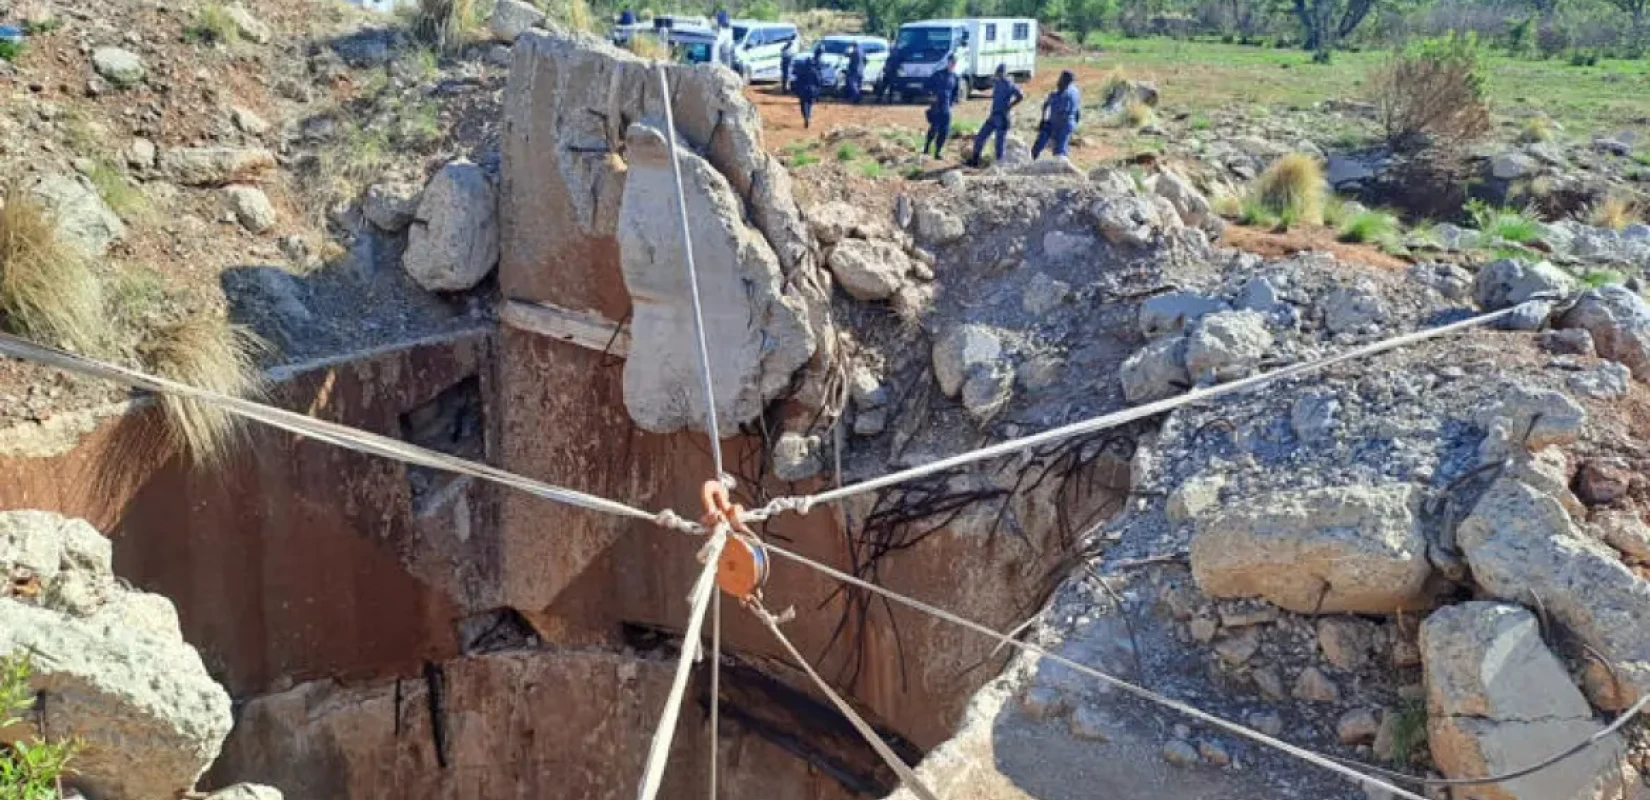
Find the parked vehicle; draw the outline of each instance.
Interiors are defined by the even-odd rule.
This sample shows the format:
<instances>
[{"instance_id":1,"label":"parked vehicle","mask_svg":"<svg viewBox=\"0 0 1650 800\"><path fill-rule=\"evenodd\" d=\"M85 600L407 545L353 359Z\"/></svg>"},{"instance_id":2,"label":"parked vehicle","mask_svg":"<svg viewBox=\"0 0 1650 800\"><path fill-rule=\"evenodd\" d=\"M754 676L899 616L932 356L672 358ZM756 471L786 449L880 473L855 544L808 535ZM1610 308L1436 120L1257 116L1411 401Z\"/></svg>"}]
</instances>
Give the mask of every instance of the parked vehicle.
<instances>
[{"instance_id":1,"label":"parked vehicle","mask_svg":"<svg viewBox=\"0 0 1650 800\"><path fill-rule=\"evenodd\" d=\"M733 47L731 29L695 25L691 26L681 25L668 30L669 39L675 59L684 63L693 64L723 63L731 66Z\"/></svg>"},{"instance_id":2,"label":"parked vehicle","mask_svg":"<svg viewBox=\"0 0 1650 800\"><path fill-rule=\"evenodd\" d=\"M671 41L678 49L680 60L689 63L724 63L724 51L729 54L730 66L748 82L761 81L779 81L783 46L788 41L797 41L792 53L800 52L799 32L794 24L735 19L725 28L710 27L678 27L672 31Z\"/></svg>"},{"instance_id":3,"label":"parked vehicle","mask_svg":"<svg viewBox=\"0 0 1650 800\"><path fill-rule=\"evenodd\" d=\"M1038 32L1036 20L1027 18L968 18L919 21L902 25L894 47L903 54L899 75L895 77L895 89L907 97L919 90L933 72L944 68L948 57L955 54L957 60L957 72L970 92L989 88L997 64L1003 64L1014 79L1023 83L1035 76Z\"/></svg>"},{"instance_id":4,"label":"parked vehicle","mask_svg":"<svg viewBox=\"0 0 1650 800\"><path fill-rule=\"evenodd\" d=\"M662 37L664 32L678 27L687 28L710 28L710 22L708 18L678 15L656 15L650 19L616 23L610 33L609 38L617 46L626 46L635 35L653 35Z\"/></svg>"},{"instance_id":5,"label":"parked vehicle","mask_svg":"<svg viewBox=\"0 0 1650 800\"><path fill-rule=\"evenodd\" d=\"M824 49L819 69L824 88L840 93L845 87L843 83L848 60L848 45L856 45L865 55L865 64L862 88L872 87L880 78L890 52L889 41L880 37L857 35L829 35L818 40L815 46ZM813 46L797 54L792 67L793 80L798 68L804 63L813 61Z\"/></svg>"}]
</instances>

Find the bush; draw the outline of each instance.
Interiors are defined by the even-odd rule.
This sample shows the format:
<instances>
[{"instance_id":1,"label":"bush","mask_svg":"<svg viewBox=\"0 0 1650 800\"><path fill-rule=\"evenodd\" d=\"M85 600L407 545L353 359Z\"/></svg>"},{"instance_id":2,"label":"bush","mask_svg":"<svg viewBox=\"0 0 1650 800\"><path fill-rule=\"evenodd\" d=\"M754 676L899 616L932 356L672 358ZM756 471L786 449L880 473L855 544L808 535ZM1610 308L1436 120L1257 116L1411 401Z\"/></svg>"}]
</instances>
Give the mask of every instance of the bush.
<instances>
[{"instance_id":1,"label":"bush","mask_svg":"<svg viewBox=\"0 0 1650 800\"><path fill-rule=\"evenodd\" d=\"M0 798L7 800L54 800L60 796L61 777L80 745L75 741L64 742L28 741L20 739L8 745L0 745ZM33 671L29 656L22 653L0 657L0 729L9 729L24 722L22 716L34 708L36 694L29 681Z\"/></svg>"},{"instance_id":2,"label":"bush","mask_svg":"<svg viewBox=\"0 0 1650 800\"><path fill-rule=\"evenodd\" d=\"M752 19L767 21L776 21L780 18L781 8L775 0L756 0L741 7L740 16Z\"/></svg>"},{"instance_id":3,"label":"bush","mask_svg":"<svg viewBox=\"0 0 1650 800\"><path fill-rule=\"evenodd\" d=\"M627 48L636 55L651 60L666 61L670 59L669 47L659 37L648 35L632 35L627 42Z\"/></svg>"},{"instance_id":4,"label":"bush","mask_svg":"<svg viewBox=\"0 0 1650 800\"><path fill-rule=\"evenodd\" d=\"M1581 276L1581 283L1588 288L1600 288L1606 286L1625 284L1626 276L1619 271L1611 269L1590 269Z\"/></svg>"},{"instance_id":5,"label":"bush","mask_svg":"<svg viewBox=\"0 0 1650 800\"><path fill-rule=\"evenodd\" d=\"M843 142L837 149L835 153L836 160L840 162L851 162L858 158L863 154L857 146L850 142Z\"/></svg>"},{"instance_id":6,"label":"bush","mask_svg":"<svg viewBox=\"0 0 1650 800\"><path fill-rule=\"evenodd\" d=\"M1129 127L1137 129L1153 123L1155 119L1155 113L1150 106L1137 100L1133 100L1126 105L1122 113L1122 119Z\"/></svg>"},{"instance_id":7,"label":"bush","mask_svg":"<svg viewBox=\"0 0 1650 800\"><path fill-rule=\"evenodd\" d=\"M417 4L405 13L410 15L409 24L413 38L444 53L457 52L481 26L482 20L476 0L418 0Z\"/></svg>"},{"instance_id":8,"label":"bush","mask_svg":"<svg viewBox=\"0 0 1650 800\"><path fill-rule=\"evenodd\" d=\"M883 165L879 162L874 160L869 160L860 164L858 168L859 174L863 177L871 179L878 179L884 176L885 172Z\"/></svg>"},{"instance_id":9,"label":"bush","mask_svg":"<svg viewBox=\"0 0 1650 800\"><path fill-rule=\"evenodd\" d=\"M1619 195L1612 194L1601 199L1592 206L1588 214L1589 224L1612 230L1620 230L1636 221L1642 210L1634 203Z\"/></svg>"},{"instance_id":10,"label":"bush","mask_svg":"<svg viewBox=\"0 0 1650 800\"><path fill-rule=\"evenodd\" d=\"M198 315L178 323L156 326L146 332L137 350L146 366L162 377L229 396L241 397L253 394L261 387L261 378L253 357L264 346L252 334L218 316ZM188 451L197 464L217 463L234 442L239 431L238 419L217 406L173 395L162 395L159 399L167 424L167 430L174 448Z\"/></svg>"},{"instance_id":11,"label":"bush","mask_svg":"<svg viewBox=\"0 0 1650 800\"><path fill-rule=\"evenodd\" d=\"M235 43L239 36L239 28L223 6L217 3L206 3L200 9L193 24L187 27L184 32L185 40L196 44Z\"/></svg>"},{"instance_id":12,"label":"bush","mask_svg":"<svg viewBox=\"0 0 1650 800\"><path fill-rule=\"evenodd\" d=\"M21 189L13 187L0 211L0 323L6 330L45 343L88 353L100 353L111 339L104 314L101 284L85 257L60 242L48 213Z\"/></svg>"},{"instance_id":13,"label":"bush","mask_svg":"<svg viewBox=\"0 0 1650 800\"><path fill-rule=\"evenodd\" d=\"M1518 244L1526 244L1539 238L1542 231L1540 221L1528 212L1510 208L1495 207L1477 199L1466 202L1465 207L1475 226L1480 232L1490 237Z\"/></svg>"},{"instance_id":14,"label":"bush","mask_svg":"<svg viewBox=\"0 0 1650 800\"><path fill-rule=\"evenodd\" d=\"M1459 145L1480 139L1491 130L1491 119L1486 100L1486 91L1476 38L1470 35L1430 40L1392 58L1368 77L1366 84L1377 110L1377 118L1389 143L1397 149L1419 149L1429 144Z\"/></svg>"},{"instance_id":15,"label":"bush","mask_svg":"<svg viewBox=\"0 0 1650 800\"><path fill-rule=\"evenodd\" d=\"M1520 128L1519 141L1526 143L1536 143L1550 141L1554 134L1552 121L1547 117L1539 115L1531 115Z\"/></svg>"},{"instance_id":16,"label":"bush","mask_svg":"<svg viewBox=\"0 0 1650 800\"><path fill-rule=\"evenodd\" d=\"M810 151L801 151L796 153L792 156L790 164L794 168L798 168L808 166L819 162L819 157L814 153Z\"/></svg>"},{"instance_id":17,"label":"bush","mask_svg":"<svg viewBox=\"0 0 1650 800\"><path fill-rule=\"evenodd\" d=\"M1353 215L1342 224L1339 231L1339 240L1345 242L1387 244L1393 242L1399 229L1398 220L1391 214L1375 210L1368 210Z\"/></svg>"},{"instance_id":18,"label":"bush","mask_svg":"<svg viewBox=\"0 0 1650 800\"><path fill-rule=\"evenodd\" d=\"M1280 157L1259 177L1251 188L1250 197L1258 207L1274 217L1286 227L1296 224L1322 224L1326 185L1322 170L1316 159L1306 154L1296 152Z\"/></svg>"}]
</instances>

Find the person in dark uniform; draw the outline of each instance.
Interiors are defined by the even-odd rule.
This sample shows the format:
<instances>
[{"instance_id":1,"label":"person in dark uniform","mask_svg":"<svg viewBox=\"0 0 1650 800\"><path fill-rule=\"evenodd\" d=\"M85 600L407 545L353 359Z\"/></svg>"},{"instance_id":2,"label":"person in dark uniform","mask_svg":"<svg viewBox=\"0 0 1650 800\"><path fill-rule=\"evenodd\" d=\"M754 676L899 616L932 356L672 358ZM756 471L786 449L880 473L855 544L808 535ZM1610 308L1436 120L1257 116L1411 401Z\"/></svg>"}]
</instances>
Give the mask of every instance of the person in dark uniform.
<instances>
[{"instance_id":1,"label":"person in dark uniform","mask_svg":"<svg viewBox=\"0 0 1650 800\"><path fill-rule=\"evenodd\" d=\"M812 110L821 88L822 81L819 69L820 60L823 54L823 48L816 46L812 58L804 61L797 67L793 86L798 96L805 129L810 127Z\"/></svg>"},{"instance_id":2,"label":"person in dark uniform","mask_svg":"<svg viewBox=\"0 0 1650 800\"><path fill-rule=\"evenodd\" d=\"M1056 90L1048 96L1043 105L1043 121L1039 128L1039 133L1032 151L1033 160L1038 158L1044 148L1052 144L1053 155L1060 157L1067 156L1071 136L1080 120L1080 94L1074 83L1075 75L1071 70L1064 70L1059 77Z\"/></svg>"},{"instance_id":3,"label":"person in dark uniform","mask_svg":"<svg viewBox=\"0 0 1650 800\"><path fill-rule=\"evenodd\" d=\"M879 102L888 103L894 94L894 84L897 78L905 56L901 49L895 48L886 61L875 88L876 98Z\"/></svg>"},{"instance_id":4,"label":"person in dark uniform","mask_svg":"<svg viewBox=\"0 0 1650 800\"><path fill-rule=\"evenodd\" d=\"M970 164L978 168L984 144L995 133L994 153L999 163L1004 157L1006 135L1010 128L1010 116L1012 109L1024 99L1023 93L1007 76L1006 65L1000 63L995 71L990 114L975 138L973 154Z\"/></svg>"},{"instance_id":5,"label":"person in dark uniform","mask_svg":"<svg viewBox=\"0 0 1650 800\"><path fill-rule=\"evenodd\" d=\"M924 87L934 96L926 113L929 126L922 153L927 156L932 145L934 158L941 159L944 146L950 132L952 106L960 101L961 82L955 71L956 59L955 54L948 56L945 68L932 74Z\"/></svg>"},{"instance_id":6,"label":"person in dark uniform","mask_svg":"<svg viewBox=\"0 0 1650 800\"><path fill-rule=\"evenodd\" d=\"M850 102L856 104L860 103L865 63L865 57L861 48L856 44L848 44L847 64L844 76L844 96Z\"/></svg>"},{"instance_id":7,"label":"person in dark uniform","mask_svg":"<svg viewBox=\"0 0 1650 800\"><path fill-rule=\"evenodd\" d=\"M794 59L793 54L793 48L796 40L792 39L784 43L781 53L781 87L781 93L788 93L790 88L791 73Z\"/></svg>"}]
</instances>

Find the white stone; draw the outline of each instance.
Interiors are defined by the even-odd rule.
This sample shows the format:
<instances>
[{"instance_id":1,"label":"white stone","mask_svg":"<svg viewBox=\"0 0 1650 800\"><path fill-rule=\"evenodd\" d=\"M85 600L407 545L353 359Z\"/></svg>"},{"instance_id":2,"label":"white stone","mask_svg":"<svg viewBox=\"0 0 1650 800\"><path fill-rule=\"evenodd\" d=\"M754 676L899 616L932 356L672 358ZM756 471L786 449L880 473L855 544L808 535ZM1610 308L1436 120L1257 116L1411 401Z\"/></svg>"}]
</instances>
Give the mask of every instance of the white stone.
<instances>
[{"instance_id":1,"label":"white stone","mask_svg":"<svg viewBox=\"0 0 1650 800\"><path fill-rule=\"evenodd\" d=\"M272 31L269 25L256 17L239 2L229 5L225 9L226 14L235 25L240 36L257 44L267 44L273 37Z\"/></svg>"},{"instance_id":2,"label":"white stone","mask_svg":"<svg viewBox=\"0 0 1650 800\"><path fill-rule=\"evenodd\" d=\"M254 186L228 186L224 191L229 206L236 218L245 229L254 234L262 234L273 228L277 222L277 214L272 204L263 191Z\"/></svg>"},{"instance_id":3,"label":"white stone","mask_svg":"<svg viewBox=\"0 0 1650 800\"><path fill-rule=\"evenodd\" d=\"M845 239L832 248L827 264L838 284L854 298L864 301L884 300L895 294L905 283L905 277L910 270L910 260L899 247L885 240Z\"/></svg>"},{"instance_id":4,"label":"white stone","mask_svg":"<svg viewBox=\"0 0 1650 800\"><path fill-rule=\"evenodd\" d=\"M975 366L994 364L1002 359L1002 343L997 334L987 327L971 324L958 327L945 334L935 343L932 354L933 369L940 388L946 396L957 397Z\"/></svg>"},{"instance_id":5,"label":"white stone","mask_svg":"<svg viewBox=\"0 0 1650 800\"><path fill-rule=\"evenodd\" d=\"M1225 310L1227 306L1220 299L1188 291L1174 291L1149 297L1141 303L1138 314L1138 326L1143 335L1152 338L1179 331L1206 315Z\"/></svg>"},{"instance_id":6,"label":"white stone","mask_svg":"<svg viewBox=\"0 0 1650 800\"><path fill-rule=\"evenodd\" d=\"M1575 306L1564 315L1560 323L1563 327L1586 329L1592 337L1599 355L1624 364L1639 381L1650 380L1650 305L1643 297L1621 286L1607 286L1583 292Z\"/></svg>"},{"instance_id":7,"label":"white stone","mask_svg":"<svg viewBox=\"0 0 1650 800\"><path fill-rule=\"evenodd\" d=\"M1185 354L1186 367L1194 381L1224 381L1242 377L1250 372L1272 345L1274 339L1267 328L1265 318L1256 311L1219 311L1203 317L1188 336Z\"/></svg>"},{"instance_id":8,"label":"white stone","mask_svg":"<svg viewBox=\"0 0 1650 800\"><path fill-rule=\"evenodd\" d=\"M492 269L500 257L495 188L482 168L461 158L444 166L431 180L424 192L413 222L403 260L403 269L422 287L431 291L464 291L476 286Z\"/></svg>"},{"instance_id":9,"label":"white stone","mask_svg":"<svg viewBox=\"0 0 1650 800\"><path fill-rule=\"evenodd\" d=\"M141 57L135 53L124 49L113 47L100 47L93 51L92 58L93 66L97 73L117 86L124 87L135 85L143 80L148 72Z\"/></svg>"},{"instance_id":10,"label":"white stone","mask_svg":"<svg viewBox=\"0 0 1650 800\"><path fill-rule=\"evenodd\" d=\"M269 123L254 111L243 107L234 107L231 111L232 120L238 129L250 135L261 135L268 132L270 128Z\"/></svg>"},{"instance_id":11,"label":"white stone","mask_svg":"<svg viewBox=\"0 0 1650 800\"><path fill-rule=\"evenodd\" d=\"M1503 259L1481 268L1475 278L1473 288L1475 302L1487 312L1521 304L1540 295L1553 295L1552 299L1561 299L1573 292L1577 285L1576 280L1567 273L1547 262L1530 263L1515 259Z\"/></svg>"},{"instance_id":12,"label":"white stone","mask_svg":"<svg viewBox=\"0 0 1650 800\"><path fill-rule=\"evenodd\" d=\"M1100 233L1113 244L1137 247L1143 247L1150 244L1163 224L1157 205L1152 200L1136 195L1129 194L1101 201L1093 209Z\"/></svg>"},{"instance_id":13,"label":"white stone","mask_svg":"<svg viewBox=\"0 0 1650 800\"><path fill-rule=\"evenodd\" d=\"M111 244L124 238L126 234L125 225L103 200L94 185L83 176L56 174L36 178L28 184L30 194L52 220L58 240L87 258L102 256Z\"/></svg>"},{"instance_id":14,"label":"white stone","mask_svg":"<svg viewBox=\"0 0 1650 800\"><path fill-rule=\"evenodd\" d=\"M1126 359L1119 370L1119 377L1125 399L1131 403L1143 403L1161 399L1181 393L1191 386L1191 378L1185 363L1186 340L1183 336L1157 338Z\"/></svg>"},{"instance_id":15,"label":"white stone","mask_svg":"<svg viewBox=\"0 0 1650 800\"><path fill-rule=\"evenodd\" d=\"M519 0L498 0L489 22L489 30L493 38L497 41L512 43L524 32L542 23L546 17L545 13L530 3Z\"/></svg>"}]
</instances>

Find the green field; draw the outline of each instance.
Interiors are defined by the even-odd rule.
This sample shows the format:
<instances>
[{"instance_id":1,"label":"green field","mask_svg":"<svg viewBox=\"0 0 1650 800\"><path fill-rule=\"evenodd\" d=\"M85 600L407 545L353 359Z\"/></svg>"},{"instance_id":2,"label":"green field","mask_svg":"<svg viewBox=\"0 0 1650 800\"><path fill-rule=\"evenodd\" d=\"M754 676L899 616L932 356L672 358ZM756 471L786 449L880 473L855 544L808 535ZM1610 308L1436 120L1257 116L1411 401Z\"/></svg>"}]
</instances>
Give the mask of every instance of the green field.
<instances>
[{"instance_id":1,"label":"green field","mask_svg":"<svg viewBox=\"0 0 1650 800\"><path fill-rule=\"evenodd\" d=\"M1121 70L1131 77L1155 80L1164 93L1163 102L1167 111L1197 113L1226 106L1257 105L1275 108L1304 107L1328 99L1362 100L1364 77L1388 56L1385 52L1338 52L1330 65L1313 64L1309 54L1298 50L1163 38L1125 38L1100 35L1090 40L1103 50L1083 57L1045 59L1043 71L1079 64L1087 70ZM1596 66L1576 67L1561 59L1541 61L1490 54L1486 60L1489 91L1494 112L1504 120L1520 121L1535 113L1544 113L1564 125L1566 137L1612 135L1623 129L1650 127L1650 60L1600 60ZM1097 95L1099 86L1092 86L1087 92Z\"/></svg>"}]
</instances>

